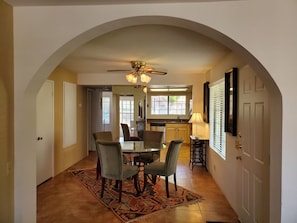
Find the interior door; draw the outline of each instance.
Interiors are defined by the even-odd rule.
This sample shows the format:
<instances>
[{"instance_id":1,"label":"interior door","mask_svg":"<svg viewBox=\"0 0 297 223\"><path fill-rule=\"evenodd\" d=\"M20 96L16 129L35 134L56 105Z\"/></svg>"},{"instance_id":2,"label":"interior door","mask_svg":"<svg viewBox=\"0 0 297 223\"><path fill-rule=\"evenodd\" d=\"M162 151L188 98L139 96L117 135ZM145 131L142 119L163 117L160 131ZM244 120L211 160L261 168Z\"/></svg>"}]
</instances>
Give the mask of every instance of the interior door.
<instances>
[{"instance_id":1,"label":"interior door","mask_svg":"<svg viewBox=\"0 0 297 223\"><path fill-rule=\"evenodd\" d=\"M53 148L54 142L54 99L53 95L54 83L53 81L46 81L41 88L37 95L36 108L36 127L37 137L36 135L37 144L36 159L37 157L36 164L37 172L36 176L37 184L38 185L45 181L53 176L53 154L54 146Z\"/></svg>"},{"instance_id":2,"label":"interior door","mask_svg":"<svg viewBox=\"0 0 297 223\"><path fill-rule=\"evenodd\" d=\"M238 188L237 192L239 212L238 212L240 221L243 223L249 223L253 222L262 223L269 222L269 138L270 127L268 123L269 117L269 109L267 93L264 84L260 79L256 77L253 71L250 67L247 66L240 70L239 77L239 105L238 134L238 154L237 158L238 162Z\"/></svg>"}]
</instances>

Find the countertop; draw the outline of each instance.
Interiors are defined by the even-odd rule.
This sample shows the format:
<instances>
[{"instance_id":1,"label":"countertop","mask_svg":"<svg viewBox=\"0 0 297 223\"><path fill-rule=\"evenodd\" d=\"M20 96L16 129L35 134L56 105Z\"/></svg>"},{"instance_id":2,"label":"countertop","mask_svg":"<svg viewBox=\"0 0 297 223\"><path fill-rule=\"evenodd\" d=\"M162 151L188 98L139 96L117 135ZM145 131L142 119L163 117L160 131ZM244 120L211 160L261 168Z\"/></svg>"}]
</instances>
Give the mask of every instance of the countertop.
<instances>
[{"instance_id":1,"label":"countertop","mask_svg":"<svg viewBox=\"0 0 297 223\"><path fill-rule=\"evenodd\" d=\"M148 124L158 126L158 125L160 126L165 125L170 123L175 124L188 124L189 119L178 119L180 120L176 119L149 119L147 120Z\"/></svg>"}]
</instances>

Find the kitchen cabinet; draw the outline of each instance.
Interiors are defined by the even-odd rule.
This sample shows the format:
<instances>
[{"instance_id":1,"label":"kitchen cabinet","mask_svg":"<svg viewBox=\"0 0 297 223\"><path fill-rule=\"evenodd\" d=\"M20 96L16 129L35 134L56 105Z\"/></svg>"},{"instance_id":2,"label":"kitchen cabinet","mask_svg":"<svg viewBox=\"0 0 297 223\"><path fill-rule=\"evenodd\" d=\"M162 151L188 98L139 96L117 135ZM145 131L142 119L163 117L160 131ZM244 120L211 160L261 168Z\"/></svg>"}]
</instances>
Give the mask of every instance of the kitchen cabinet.
<instances>
[{"instance_id":1,"label":"kitchen cabinet","mask_svg":"<svg viewBox=\"0 0 297 223\"><path fill-rule=\"evenodd\" d=\"M170 141L183 138L182 139L184 140L184 143L189 144L190 142L189 138L190 132L190 125L187 123L166 123L166 142L167 144L171 142Z\"/></svg>"}]
</instances>

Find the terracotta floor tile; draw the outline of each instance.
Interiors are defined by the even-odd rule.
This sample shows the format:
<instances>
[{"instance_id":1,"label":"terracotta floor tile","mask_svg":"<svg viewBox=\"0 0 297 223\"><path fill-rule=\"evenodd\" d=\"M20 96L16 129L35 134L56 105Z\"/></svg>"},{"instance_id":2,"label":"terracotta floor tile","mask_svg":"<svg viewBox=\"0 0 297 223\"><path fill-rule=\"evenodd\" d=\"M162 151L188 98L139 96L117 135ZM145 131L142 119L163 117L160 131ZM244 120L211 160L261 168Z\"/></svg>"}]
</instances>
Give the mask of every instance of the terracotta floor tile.
<instances>
[{"instance_id":1,"label":"terracotta floor tile","mask_svg":"<svg viewBox=\"0 0 297 223\"><path fill-rule=\"evenodd\" d=\"M120 223L121 221L80 183L72 175L68 170L76 169L95 168L97 160L96 152L90 152L90 155L67 170L41 185L37 189L37 223L54 223L59 222L68 223L97 223L101 222ZM194 223L205 223L207 219L208 221L237 222L237 216L214 181L209 173L203 167L195 166L192 170L189 164L189 146L183 146L179 158L177 172L177 184L203 196L203 200L199 203L174 208L165 211L161 211L139 219L133 222L140 223L160 222L167 223L177 223L181 222ZM164 160L166 149L161 154L161 160ZM168 181L173 182L173 178L171 176Z\"/></svg>"}]
</instances>

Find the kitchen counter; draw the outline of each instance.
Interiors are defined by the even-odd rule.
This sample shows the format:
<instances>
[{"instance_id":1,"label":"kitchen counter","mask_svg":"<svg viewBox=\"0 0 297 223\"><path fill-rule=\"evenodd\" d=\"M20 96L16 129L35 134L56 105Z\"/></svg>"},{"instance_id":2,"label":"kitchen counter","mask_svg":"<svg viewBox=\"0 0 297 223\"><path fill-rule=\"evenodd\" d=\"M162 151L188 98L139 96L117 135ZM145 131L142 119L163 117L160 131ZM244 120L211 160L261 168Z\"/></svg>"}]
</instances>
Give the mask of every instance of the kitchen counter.
<instances>
[{"instance_id":1,"label":"kitchen counter","mask_svg":"<svg viewBox=\"0 0 297 223\"><path fill-rule=\"evenodd\" d=\"M157 125L160 123L162 124L166 123L164 124L169 123L188 123L189 119L147 119L147 123L151 124L153 123Z\"/></svg>"}]
</instances>

